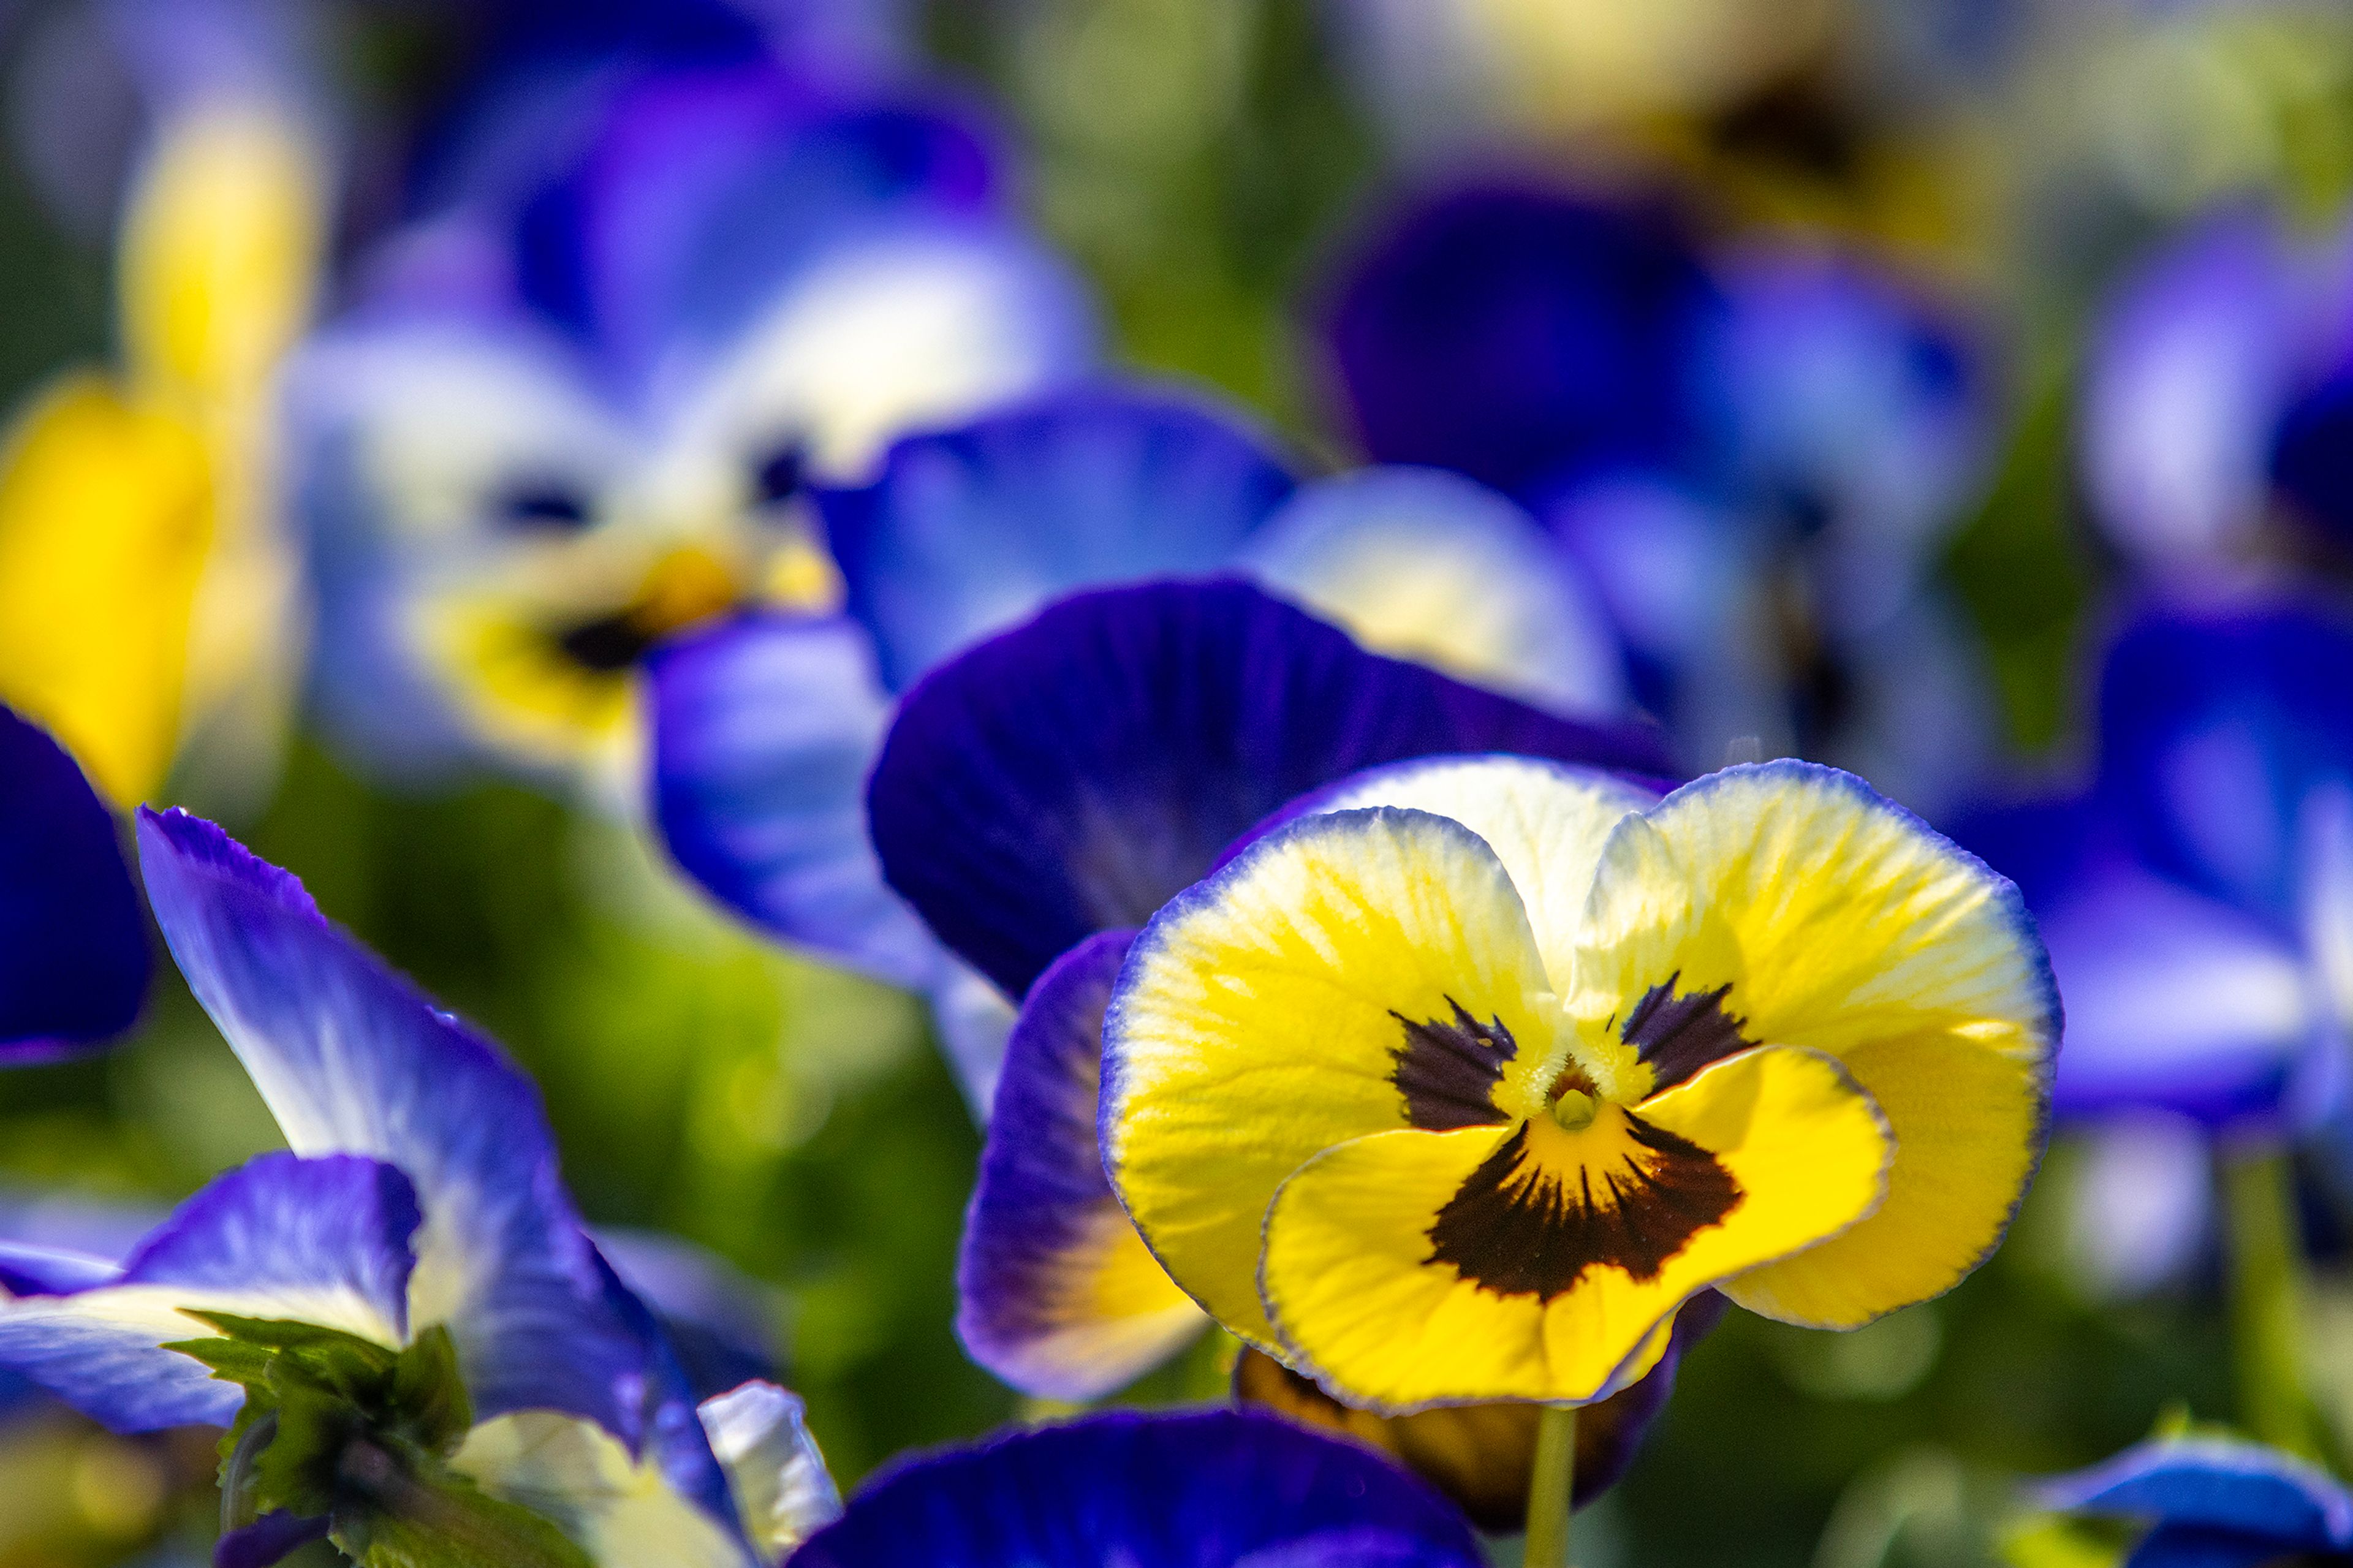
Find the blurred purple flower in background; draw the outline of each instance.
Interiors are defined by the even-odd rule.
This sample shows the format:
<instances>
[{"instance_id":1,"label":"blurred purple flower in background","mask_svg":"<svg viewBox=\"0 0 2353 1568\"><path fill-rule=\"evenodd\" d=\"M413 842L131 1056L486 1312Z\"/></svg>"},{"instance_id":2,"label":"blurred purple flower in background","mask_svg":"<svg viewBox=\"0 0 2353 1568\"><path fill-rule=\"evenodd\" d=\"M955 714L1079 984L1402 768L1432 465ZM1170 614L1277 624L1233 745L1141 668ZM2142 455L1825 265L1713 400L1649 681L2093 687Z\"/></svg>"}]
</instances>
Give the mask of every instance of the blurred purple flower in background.
<instances>
[{"instance_id":1,"label":"blurred purple flower in background","mask_svg":"<svg viewBox=\"0 0 2353 1568\"><path fill-rule=\"evenodd\" d=\"M1974 647L1929 576L1940 548L1985 481L1996 427L1998 375L1975 327L1901 279L1855 258L1783 242L1707 254L1667 208L1487 183L1417 200L1388 217L1344 270L1323 319L1335 388L1360 442L1375 459L1449 467L1493 485L1531 507L1590 575L1631 657L1636 700L1670 725L1691 768L1721 763L1728 742L1751 736L1764 754L1800 753L1859 770L1919 810L1949 805L1987 760L1991 718Z\"/></svg>"}]
</instances>

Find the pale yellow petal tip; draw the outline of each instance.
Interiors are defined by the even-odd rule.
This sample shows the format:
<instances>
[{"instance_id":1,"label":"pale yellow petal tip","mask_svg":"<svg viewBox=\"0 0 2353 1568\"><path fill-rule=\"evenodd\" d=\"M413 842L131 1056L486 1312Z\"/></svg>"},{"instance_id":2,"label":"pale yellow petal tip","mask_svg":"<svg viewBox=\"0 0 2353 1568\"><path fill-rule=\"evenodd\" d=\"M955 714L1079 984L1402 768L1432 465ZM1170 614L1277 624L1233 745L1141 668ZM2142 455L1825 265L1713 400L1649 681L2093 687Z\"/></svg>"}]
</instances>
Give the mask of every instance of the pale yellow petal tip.
<instances>
[{"instance_id":1,"label":"pale yellow petal tip","mask_svg":"<svg viewBox=\"0 0 2353 1568\"><path fill-rule=\"evenodd\" d=\"M209 404L255 395L300 333L311 312L323 240L325 178L304 126L286 112L264 102L230 101L204 104L166 126L157 139L133 195L121 239L119 304L126 359L132 375Z\"/></svg>"}]
</instances>

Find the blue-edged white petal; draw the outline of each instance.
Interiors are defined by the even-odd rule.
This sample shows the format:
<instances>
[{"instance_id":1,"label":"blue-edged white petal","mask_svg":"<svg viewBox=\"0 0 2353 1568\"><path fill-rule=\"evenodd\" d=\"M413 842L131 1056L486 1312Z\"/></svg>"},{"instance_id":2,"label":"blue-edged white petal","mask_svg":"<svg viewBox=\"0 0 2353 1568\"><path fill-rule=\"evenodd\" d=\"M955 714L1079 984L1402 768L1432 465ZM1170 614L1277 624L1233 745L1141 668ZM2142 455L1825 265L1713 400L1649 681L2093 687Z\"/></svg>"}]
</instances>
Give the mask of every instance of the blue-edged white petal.
<instances>
[{"instance_id":1,"label":"blue-edged white petal","mask_svg":"<svg viewBox=\"0 0 2353 1568\"><path fill-rule=\"evenodd\" d=\"M144 813L139 824L142 863L155 916L191 989L228 1040L298 1154L358 1153L393 1163L414 1183L425 1216L410 1305L416 1325L446 1324L456 1342L474 1406L485 1418L525 1408L556 1410L596 1422L633 1446L643 1433L648 1353L640 1333L609 1302L601 1267L559 1176L553 1142L535 1089L491 1043L443 1013L322 916L296 879L259 860L212 825L179 813Z\"/></svg>"},{"instance_id":2,"label":"blue-edged white petal","mask_svg":"<svg viewBox=\"0 0 2353 1568\"><path fill-rule=\"evenodd\" d=\"M1690 367L1719 300L1687 235L1663 213L1533 190L1487 186L1446 192L1393 215L1349 268L1325 316L1325 345L1362 446L1377 460L1451 468L1526 500L1586 474L1614 467L1682 463L1696 455L1702 437L1703 405Z\"/></svg>"},{"instance_id":3,"label":"blue-edged white petal","mask_svg":"<svg viewBox=\"0 0 2353 1568\"><path fill-rule=\"evenodd\" d=\"M161 1347L216 1331L186 1313L195 1310L321 1324L396 1348L407 1342L413 1240L421 1224L416 1192L399 1170L375 1160L344 1156L311 1159L274 1152L219 1178L183 1205L109 1280L63 1294L23 1295L0 1301L0 1369L20 1375L116 1431L134 1432L187 1424L227 1424L244 1394L192 1359Z\"/></svg>"},{"instance_id":4,"label":"blue-edged white petal","mask_svg":"<svg viewBox=\"0 0 2353 1568\"><path fill-rule=\"evenodd\" d=\"M906 905L883 883L867 832L862 792L891 712L864 631L848 619L746 616L661 649L651 663L654 808L666 846L681 866L723 903L775 934L900 985L921 986L939 973L944 961L937 945Z\"/></svg>"},{"instance_id":5,"label":"blue-edged white petal","mask_svg":"<svg viewBox=\"0 0 2353 1568\"><path fill-rule=\"evenodd\" d=\"M1198 1337L1208 1321L1198 1307L1171 1281L1138 1236L1105 1177L1096 1131L1105 1009L1134 931L1117 930L1089 938L1047 970L1027 997L1008 1047L958 1259L958 1334L973 1358L1010 1384L1036 1396L1080 1402L1100 1398L1131 1383Z\"/></svg>"},{"instance_id":6,"label":"blue-edged white petal","mask_svg":"<svg viewBox=\"0 0 2353 1568\"><path fill-rule=\"evenodd\" d=\"M2144 262L2125 282L2094 330L2084 380L2082 434L2084 471L2096 518L2110 537L2133 555L2158 566L2227 557L2261 520L2275 427L2292 395L2302 325L2295 266L2278 226L2265 214L2232 210L2200 225Z\"/></svg>"},{"instance_id":7,"label":"blue-edged white petal","mask_svg":"<svg viewBox=\"0 0 2353 1568\"><path fill-rule=\"evenodd\" d=\"M900 690L940 659L1027 616L1050 598L1077 588L1157 575L1215 572L1292 491L1294 480L1259 432L1195 400L1163 392L1113 384L1077 388L988 416L955 430L911 437L892 447L872 484L821 498L828 536L845 579L849 609L875 633L884 682Z\"/></svg>"},{"instance_id":8,"label":"blue-edged white petal","mask_svg":"<svg viewBox=\"0 0 2353 1568\"><path fill-rule=\"evenodd\" d=\"M1664 772L1658 739L1647 730L1581 724L1361 648L1336 629L1242 583L1158 583L1076 595L935 670L902 700L869 786L870 824L886 877L950 948L1016 997L1058 956L1093 932L1139 923L1206 873L1232 840L1296 797L1366 767L1417 756L1505 751L1607 768Z\"/></svg>"},{"instance_id":9,"label":"blue-edged white petal","mask_svg":"<svg viewBox=\"0 0 2353 1568\"><path fill-rule=\"evenodd\" d=\"M2157 1439L2126 1450L2101 1465L2044 1484L2038 1500L2052 1509L2150 1521L2161 1531L2197 1531L2236 1542L2251 1553L2237 1560L2253 1562L2306 1552L2336 1554L2353 1547L2353 1493L2316 1466L2258 1444L2215 1437Z\"/></svg>"},{"instance_id":10,"label":"blue-edged white petal","mask_svg":"<svg viewBox=\"0 0 2353 1568\"><path fill-rule=\"evenodd\" d=\"M5 708L0 708L0 1066L51 1059L94 1048L130 1027L143 1001L152 965L144 921L111 816L75 763L45 731Z\"/></svg>"},{"instance_id":11,"label":"blue-edged white petal","mask_svg":"<svg viewBox=\"0 0 2353 1568\"><path fill-rule=\"evenodd\" d=\"M1419 1480L1366 1448L1255 1414L1215 1411L1181 1415L1109 1414L902 1462L859 1491L841 1520L815 1534L794 1559L797 1568L1093 1568L1111 1562L1147 1568L1230 1568L1273 1563L1298 1568L1472 1568L1483 1560L1461 1516Z\"/></svg>"},{"instance_id":12,"label":"blue-edged white petal","mask_svg":"<svg viewBox=\"0 0 2353 1568\"><path fill-rule=\"evenodd\" d=\"M1367 647L1420 662L1566 712L1605 714L1622 708L1626 693L1622 655L1594 592L1568 555L1516 503L1476 482L1440 469L1376 468L1304 486L1244 547L1238 564L1267 586L1340 625Z\"/></svg>"}]
</instances>

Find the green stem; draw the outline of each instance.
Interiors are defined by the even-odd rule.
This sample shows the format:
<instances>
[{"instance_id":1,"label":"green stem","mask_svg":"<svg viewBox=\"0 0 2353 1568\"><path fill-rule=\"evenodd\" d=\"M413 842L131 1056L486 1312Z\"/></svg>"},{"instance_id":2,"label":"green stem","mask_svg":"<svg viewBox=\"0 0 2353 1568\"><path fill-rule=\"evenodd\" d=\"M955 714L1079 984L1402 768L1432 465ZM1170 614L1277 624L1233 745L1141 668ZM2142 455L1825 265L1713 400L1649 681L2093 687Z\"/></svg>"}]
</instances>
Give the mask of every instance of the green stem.
<instances>
[{"instance_id":1,"label":"green stem","mask_svg":"<svg viewBox=\"0 0 2353 1568\"><path fill-rule=\"evenodd\" d=\"M2254 1436L2289 1452L2317 1458L2318 1436L2305 1378L2303 1256L2295 1215L2293 1174L2287 1155L2276 1151L2226 1156L2221 1168L2227 1207L2232 1330L2241 1420Z\"/></svg>"},{"instance_id":2,"label":"green stem","mask_svg":"<svg viewBox=\"0 0 2353 1568\"><path fill-rule=\"evenodd\" d=\"M1540 1417L1527 1506L1524 1568L1568 1568L1576 1450L1577 1406L1556 1405L1546 1406Z\"/></svg>"}]
</instances>

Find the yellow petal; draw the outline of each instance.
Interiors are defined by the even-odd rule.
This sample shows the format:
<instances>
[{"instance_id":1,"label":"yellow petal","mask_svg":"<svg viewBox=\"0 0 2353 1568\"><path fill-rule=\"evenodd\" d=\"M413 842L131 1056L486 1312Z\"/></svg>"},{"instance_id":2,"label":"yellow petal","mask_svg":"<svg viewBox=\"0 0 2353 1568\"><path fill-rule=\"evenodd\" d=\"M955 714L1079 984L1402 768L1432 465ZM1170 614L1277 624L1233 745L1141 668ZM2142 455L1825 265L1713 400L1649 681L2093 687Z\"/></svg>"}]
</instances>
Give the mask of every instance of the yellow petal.
<instances>
[{"instance_id":1,"label":"yellow petal","mask_svg":"<svg viewBox=\"0 0 2353 1568\"><path fill-rule=\"evenodd\" d=\"M1699 1289L1837 1236L1880 1203L1891 1142L1875 1107L1832 1062L1814 1052L1767 1047L1721 1061L1631 1114L1612 1104L1577 1132L1542 1118L1514 1129L1377 1133L1325 1152L1283 1184L1267 1217L1263 1287L1270 1315L1295 1359L1344 1395L1389 1412L1472 1399L1514 1398L1581 1403L1609 1395L1656 1363L1675 1310Z\"/></svg>"},{"instance_id":2,"label":"yellow petal","mask_svg":"<svg viewBox=\"0 0 2353 1568\"><path fill-rule=\"evenodd\" d=\"M41 396L21 418L0 461L0 696L52 729L116 805L126 807L151 795L164 781L179 733L191 612L214 528L209 462L203 438L183 421L131 405L99 376L71 376Z\"/></svg>"},{"instance_id":3,"label":"yellow petal","mask_svg":"<svg viewBox=\"0 0 2353 1568\"><path fill-rule=\"evenodd\" d=\"M2058 1006L2042 949L2014 887L1849 775L1803 763L1779 763L1727 770L1687 786L1615 832L1598 873L1570 1002L1584 1051L1638 1046L1665 1083L1721 1053L1757 1042L1810 1047L1837 1059L1883 1109L1898 1144L1886 1202L1876 1215L1832 1244L1726 1286L1734 1300L1785 1321L1845 1328L1949 1289L1997 1245L2042 1153Z\"/></svg>"},{"instance_id":4,"label":"yellow petal","mask_svg":"<svg viewBox=\"0 0 2353 1568\"><path fill-rule=\"evenodd\" d=\"M165 128L135 190L122 237L120 261L120 307L126 358L134 379L152 381L209 405L248 399L259 392L309 317L322 237L322 176L300 128L280 112L258 105L213 104L187 114Z\"/></svg>"},{"instance_id":5,"label":"yellow petal","mask_svg":"<svg viewBox=\"0 0 2353 1568\"><path fill-rule=\"evenodd\" d=\"M1273 1339L1256 1291L1261 1226L1276 1188L1307 1159L1332 1145L1384 1129L1504 1121L1492 1099L1504 1068L1519 1050L1546 1053L1556 1030L1541 960L1511 879L1489 846L1455 822L1424 813L1384 809L1311 817L1267 838L1164 910L1135 943L1105 1024L1105 1163L1124 1205L1169 1274L1230 1331L1264 1346Z\"/></svg>"},{"instance_id":6,"label":"yellow petal","mask_svg":"<svg viewBox=\"0 0 2353 1568\"><path fill-rule=\"evenodd\" d=\"M1613 827L1630 815L1657 804L1657 795L1607 773L1534 758L1489 755L1424 759L1373 770L1335 792L1325 810L1389 805L1430 812L1462 823L1494 849L1521 898L1554 989L1564 992L1573 973L1575 944L1599 858ZM1531 1108L1541 1103L1557 1071L1558 1061L1525 1052L1510 1069L1514 1089ZM1643 1080L1625 1083L1605 1065L1586 1064L1607 1093L1624 1088L1635 1099Z\"/></svg>"}]
</instances>

